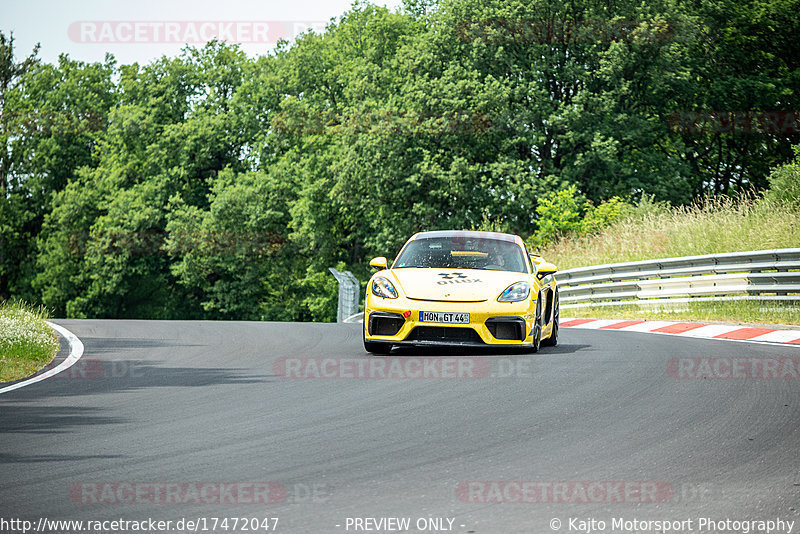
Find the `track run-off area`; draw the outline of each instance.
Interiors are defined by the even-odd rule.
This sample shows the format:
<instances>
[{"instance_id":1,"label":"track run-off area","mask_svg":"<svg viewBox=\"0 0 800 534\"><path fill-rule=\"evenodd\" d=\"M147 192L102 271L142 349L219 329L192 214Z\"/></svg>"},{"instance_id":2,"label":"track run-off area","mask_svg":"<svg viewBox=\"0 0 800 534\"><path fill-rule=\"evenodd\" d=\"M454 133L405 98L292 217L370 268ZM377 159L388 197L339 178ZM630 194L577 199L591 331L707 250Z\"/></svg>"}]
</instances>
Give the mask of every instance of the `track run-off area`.
<instances>
[{"instance_id":1,"label":"track run-off area","mask_svg":"<svg viewBox=\"0 0 800 534\"><path fill-rule=\"evenodd\" d=\"M743 532L743 525L772 521L776 532L800 531L800 346L682 337L603 329L562 329L559 345L534 354L515 351L406 350L373 357L363 350L360 324L57 320L83 342L83 357L69 369L45 380L0 395L0 517L24 520L159 520L172 522L168 531L324 533L353 532L445 532L490 534L568 532L657 532L655 521L669 521L683 532ZM740 530L712 530L706 521L739 521ZM233 529L233 518L257 519L255 523ZM199 522L191 528L176 529L179 520ZM70 352L63 340L62 358Z\"/></svg>"}]
</instances>

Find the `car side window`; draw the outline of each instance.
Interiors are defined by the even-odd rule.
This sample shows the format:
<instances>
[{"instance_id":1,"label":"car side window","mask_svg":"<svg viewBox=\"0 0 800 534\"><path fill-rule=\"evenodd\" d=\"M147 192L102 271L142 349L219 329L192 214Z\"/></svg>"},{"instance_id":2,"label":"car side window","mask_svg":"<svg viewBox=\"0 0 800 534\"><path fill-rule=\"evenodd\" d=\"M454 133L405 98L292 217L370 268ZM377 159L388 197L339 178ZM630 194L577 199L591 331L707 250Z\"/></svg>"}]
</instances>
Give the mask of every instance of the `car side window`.
<instances>
[{"instance_id":1,"label":"car side window","mask_svg":"<svg viewBox=\"0 0 800 534\"><path fill-rule=\"evenodd\" d=\"M537 271L536 264L532 262L530 253L525 244L524 248L525 256L529 270L530 274L536 275Z\"/></svg>"}]
</instances>

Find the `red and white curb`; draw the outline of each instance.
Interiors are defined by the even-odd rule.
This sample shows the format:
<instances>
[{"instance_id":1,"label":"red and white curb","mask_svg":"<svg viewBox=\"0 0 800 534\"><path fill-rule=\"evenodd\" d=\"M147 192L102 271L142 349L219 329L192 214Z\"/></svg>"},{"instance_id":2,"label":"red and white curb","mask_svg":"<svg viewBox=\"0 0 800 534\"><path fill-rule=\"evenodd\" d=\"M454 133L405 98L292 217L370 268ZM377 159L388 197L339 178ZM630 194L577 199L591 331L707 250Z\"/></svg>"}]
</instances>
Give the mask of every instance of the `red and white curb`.
<instances>
[{"instance_id":1,"label":"red and white curb","mask_svg":"<svg viewBox=\"0 0 800 534\"><path fill-rule=\"evenodd\" d=\"M794 330L753 327L745 327L733 325L706 324L702 323L647 320L590 319L561 318L560 327L603 330L614 330L651 333L701 338L800 345L800 330Z\"/></svg>"}]
</instances>

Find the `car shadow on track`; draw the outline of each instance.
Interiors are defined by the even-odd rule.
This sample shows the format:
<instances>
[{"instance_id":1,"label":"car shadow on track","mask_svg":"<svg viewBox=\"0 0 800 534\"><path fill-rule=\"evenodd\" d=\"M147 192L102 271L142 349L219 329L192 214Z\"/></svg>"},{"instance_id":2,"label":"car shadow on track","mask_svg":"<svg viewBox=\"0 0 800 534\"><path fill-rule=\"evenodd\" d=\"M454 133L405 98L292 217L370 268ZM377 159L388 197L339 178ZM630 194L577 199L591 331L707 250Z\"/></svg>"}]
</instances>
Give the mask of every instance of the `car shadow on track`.
<instances>
[{"instance_id":1,"label":"car shadow on track","mask_svg":"<svg viewBox=\"0 0 800 534\"><path fill-rule=\"evenodd\" d=\"M86 348L86 351L92 354L111 354L140 349L150 350L160 348L176 347L185 348L203 346L200 344L188 344L184 341L162 340L155 340L139 338L114 338L92 337L81 337L82 342Z\"/></svg>"},{"instance_id":2,"label":"car shadow on track","mask_svg":"<svg viewBox=\"0 0 800 534\"><path fill-rule=\"evenodd\" d=\"M555 347L543 347L536 353L531 352L529 348L511 347L499 347L495 346L489 347L419 347L397 346L392 349L390 356L428 357L443 356L517 356L543 357L549 355L572 354L590 348L588 344L569 344L561 343ZM365 353L369 356L385 357Z\"/></svg>"},{"instance_id":3,"label":"car shadow on track","mask_svg":"<svg viewBox=\"0 0 800 534\"><path fill-rule=\"evenodd\" d=\"M15 400L39 399L49 397L82 396L151 388L196 387L265 383L277 380L276 375L254 375L247 369L225 368L169 367L167 362L126 359L97 359L90 356L84 356L69 368L37 384L12 392Z\"/></svg>"},{"instance_id":4,"label":"car shadow on track","mask_svg":"<svg viewBox=\"0 0 800 534\"><path fill-rule=\"evenodd\" d=\"M89 460L104 459L115 459L126 458L122 455L71 455L67 454L63 455L36 455L8 454L0 453L0 465L5 464L33 463L50 462L73 462Z\"/></svg>"},{"instance_id":5,"label":"car shadow on track","mask_svg":"<svg viewBox=\"0 0 800 534\"><path fill-rule=\"evenodd\" d=\"M55 433L55 434L71 432L80 427L87 426L108 425L125 423L125 419L101 415L104 409L83 407L35 406L26 406L17 404L12 406L7 406L0 415L0 424L3 434L15 433L38 434ZM3 452L0 456L0 464L5 459L9 461L13 455Z\"/></svg>"}]
</instances>

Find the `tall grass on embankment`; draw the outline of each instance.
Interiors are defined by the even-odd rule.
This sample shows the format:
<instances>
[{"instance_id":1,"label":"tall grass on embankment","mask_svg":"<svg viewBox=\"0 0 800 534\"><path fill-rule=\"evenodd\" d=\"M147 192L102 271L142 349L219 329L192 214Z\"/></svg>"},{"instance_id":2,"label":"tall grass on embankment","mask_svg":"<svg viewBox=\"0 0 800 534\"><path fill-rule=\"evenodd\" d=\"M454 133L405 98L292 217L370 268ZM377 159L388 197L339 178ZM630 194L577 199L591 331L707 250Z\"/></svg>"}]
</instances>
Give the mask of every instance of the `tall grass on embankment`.
<instances>
[{"instance_id":1,"label":"tall grass on embankment","mask_svg":"<svg viewBox=\"0 0 800 534\"><path fill-rule=\"evenodd\" d=\"M543 257L557 265L561 270L577 267L630 261L742 251L800 247L800 206L744 196L738 199L728 197L710 198L689 206L669 207L645 202L634 210L633 215L617 222L595 234L581 236L569 235L539 250Z\"/></svg>"},{"instance_id":2,"label":"tall grass on embankment","mask_svg":"<svg viewBox=\"0 0 800 534\"><path fill-rule=\"evenodd\" d=\"M742 251L800 247L800 204L750 196L733 199L728 197L710 198L685 207L670 207L646 202L637 207L632 215L616 222L593 235L568 235L539 250L545 259L556 264L560 270L584 266L653 259ZM565 309L561 315L572 317L626 318L643 318L677 320L723 321L777 324L800 324L800 303L738 301L734 302L703 302L656 307L616 306Z\"/></svg>"},{"instance_id":3,"label":"tall grass on embankment","mask_svg":"<svg viewBox=\"0 0 800 534\"><path fill-rule=\"evenodd\" d=\"M45 309L40 307L33 307L21 302L0 302L0 382L7 382L30 376L52 361L59 349L59 341L55 333L46 322L47 315Z\"/></svg>"}]
</instances>

